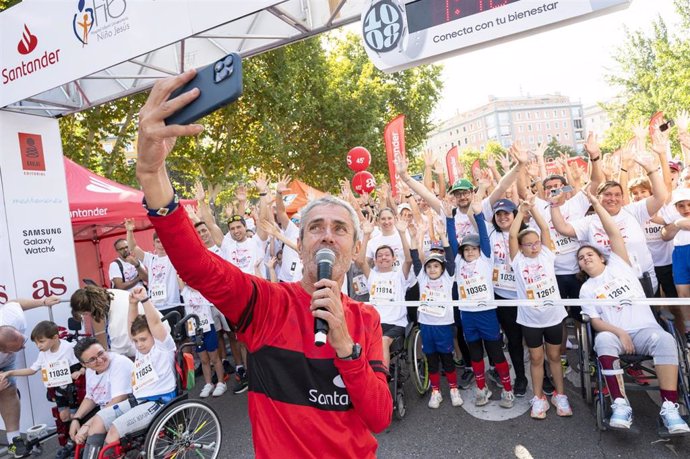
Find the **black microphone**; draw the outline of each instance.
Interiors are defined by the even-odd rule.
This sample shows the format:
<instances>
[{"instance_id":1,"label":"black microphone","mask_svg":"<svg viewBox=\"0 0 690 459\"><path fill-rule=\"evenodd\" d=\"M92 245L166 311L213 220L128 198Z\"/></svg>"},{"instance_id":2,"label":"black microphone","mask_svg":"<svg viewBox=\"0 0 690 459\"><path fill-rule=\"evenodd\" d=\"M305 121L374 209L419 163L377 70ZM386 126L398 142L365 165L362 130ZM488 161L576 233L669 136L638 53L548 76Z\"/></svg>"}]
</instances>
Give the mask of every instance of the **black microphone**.
<instances>
[{"instance_id":1,"label":"black microphone","mask_svg":"<svg viewBox=\"0 0 690 459\"><path fill-rule=\"evenodd\" d=\"M316 255L317 271L317 280L326 279L331 279L333 264L335 260L335 253L326 247L317 251ZM325 344L327 339L327 334L329 330L328 322L320 318L315 318L314 322L315 346L321 346Z\"/></svg>"}]
</instances>

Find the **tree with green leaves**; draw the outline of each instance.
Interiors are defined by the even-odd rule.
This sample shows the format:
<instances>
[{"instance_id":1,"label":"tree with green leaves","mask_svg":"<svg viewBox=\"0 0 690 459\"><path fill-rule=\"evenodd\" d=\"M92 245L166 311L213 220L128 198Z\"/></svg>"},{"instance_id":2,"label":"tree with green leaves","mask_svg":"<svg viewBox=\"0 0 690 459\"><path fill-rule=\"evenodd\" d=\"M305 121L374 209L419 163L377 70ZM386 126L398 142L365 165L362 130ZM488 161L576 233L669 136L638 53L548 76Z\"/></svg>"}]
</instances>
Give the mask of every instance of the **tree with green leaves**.
<instances>
[{"instance_id":1,"label":"tree with green leaves","mask_svg":"<svg viewBox=\"0 0 690 459\"><path fill-rule=\"evenodd\" d=\"M649 120L656 111L663 111L667 118L674 118L680 111L690 109L690 37L690 0L673 0L680 20L678 33L671 33L661 16L652 21L652 31L648 35L641 31L627 31L627 41L616 51L615 58L619 68L607 76L609 82L621 90L615 101L603 105L610 115L613 124L602 146L606 151L622 147L632 136L632 127L642 119ZM675 154L679 151L678 145L671 145Z\"/></svg>"}]
</instances>

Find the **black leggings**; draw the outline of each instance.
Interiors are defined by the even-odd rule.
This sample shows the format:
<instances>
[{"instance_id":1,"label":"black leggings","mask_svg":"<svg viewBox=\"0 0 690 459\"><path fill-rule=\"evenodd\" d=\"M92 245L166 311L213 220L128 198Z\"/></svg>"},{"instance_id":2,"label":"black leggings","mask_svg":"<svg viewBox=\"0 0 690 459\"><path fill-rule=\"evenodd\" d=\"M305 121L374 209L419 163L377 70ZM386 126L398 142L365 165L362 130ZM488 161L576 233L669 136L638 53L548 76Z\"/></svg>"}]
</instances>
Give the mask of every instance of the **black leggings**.
<instances>
[{"instance_id":1,"label":"black leggings","mask_svg":"<svg viewBox=\"0 0 690 459\"><path fill-rule=\"evenodd\" d=\"M524 355L522 328L517 322L517 306L507 307L497 307L497 316L502 329L508 340L508 348L513 368L518 379L525 378ZM495 298L501 300L506 299L496 294Z\"/></svg>"},{"instance_id":2,"label":"black leggings","mask_svg":"<svg viewBox=\"0 0 690 459\"><path fill-rule=\"evenodd\" d=\"M465 340L464 335L461 316L460 311L456 308L454 308L454 317L456 329L456 337L461 355L456 357L461 358L467 363L465 364L469 364L468 358L471 358L471 354L467 344Z\"/></svg>"},{"instance_id":3,"label":"black leggings","mask_svg":"<svg viewBox=\"0 0 690 459\"><path fill-rule=\"evenodd\" d=\"M472 362L478 362L483 360L484 352L486 348L486 352L493 365L505 362L505 356L502 350L502 344L499 340L493 341L480 340L468 343L470 357Z\"/></svg>"},{"instance_id":4,"label":"black leggings","mask_svg":"<svg viewBox=\"0 0 690 459\"><path fill-rule=\"evenodd\" d=\"M440 368L439 369L441 363L445 372L448 373L455 371L455 366L453 361L453 357L452 353L432 353L430 354L425 354L427 360L429 373L438 373Z\"/></svg>"}]
</instances>

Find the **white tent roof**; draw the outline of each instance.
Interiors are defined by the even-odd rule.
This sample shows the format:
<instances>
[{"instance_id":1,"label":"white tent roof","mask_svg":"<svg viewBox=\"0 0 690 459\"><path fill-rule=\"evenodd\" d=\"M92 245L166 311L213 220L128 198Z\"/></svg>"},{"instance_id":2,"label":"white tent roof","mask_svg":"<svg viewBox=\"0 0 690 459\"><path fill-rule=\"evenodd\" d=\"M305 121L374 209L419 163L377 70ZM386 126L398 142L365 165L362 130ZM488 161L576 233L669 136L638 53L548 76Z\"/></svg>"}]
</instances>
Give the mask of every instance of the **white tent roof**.
<instances>
[{"instance_id":1,"label":"white tent roof","mask_svg":"<svg viewBox=\"0 0 690 459\"><path fill-rule=\"evenodd\" d=\"M20 100L13 100L17 95L3 82L0 101L5 110L51 117L57 117L76 112L151 88L156 79L177 74L189 68L205 65L231 52L237 52L244 57L255 55L359 20L365 0L242 0L132 0L120 3L128 9L129 16L153 15L146 7L155 8L156 21L152 21L143 36L136 17L130 17L134 31L128 31L130 48L137 48L139 41L156 43L156 34L168 42L154 49L143 48L133 56L119 57L120 49L103 50L84 59L89 62L102 61L102 65L91 70L85 65L85 72L72 78L65 71L65 81L56 82L45 70L22 77L21 86L29 79L36 89ZM75 49L84 55L102 45L92 31L87 44L77 43L79 26L54 19L64 11L54 6L69 9L64 16L79 25L76 13L77 0L25 0L0 14L0 28L3 42L0 63L4 78L8 69L21 73L18 67L28 62L27 57L19 56L17 48L23 26L29 26L31 31L27 37L38 36L38 44L61 52L60 58ZM191 22L191 30L203 30L174 40L167 39L176 33L170 29L179 28L182 34ZM103 28L98 15L105 15L105 10L95 9L95 31ZM252 9L247 5L262 6L258 11L234 13L244 8ZM79 17L90 4L99 4L90 0L79 11ZM57 31L65 35L53 38L45 35ZM158 21L158 16L168 13L168 19ZM182 3L188 10L188 14L180 9Z\"/></svg>"}]
</instances>

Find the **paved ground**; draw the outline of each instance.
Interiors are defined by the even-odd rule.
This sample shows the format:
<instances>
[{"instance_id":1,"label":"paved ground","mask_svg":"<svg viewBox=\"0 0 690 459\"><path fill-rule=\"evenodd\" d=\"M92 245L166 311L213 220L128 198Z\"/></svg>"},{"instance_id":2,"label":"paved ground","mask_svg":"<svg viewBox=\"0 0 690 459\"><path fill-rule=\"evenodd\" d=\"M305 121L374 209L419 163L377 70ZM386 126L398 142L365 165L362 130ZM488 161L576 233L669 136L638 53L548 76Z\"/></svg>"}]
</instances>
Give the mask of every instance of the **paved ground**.
<instances>
[{"instance_id":1,"label":"paved ground","mask_svg":"<svg viewBox=\"0 0 690 459\"><path fill-rule=\"evenodd\" d=\"M444 401L437 411L426 407L428 397L418 397L410 383L407 388L408 412L403 421L394 421L386 431L378 435L380 458L417 457L440 458L461 456L465 458L514 458L515 445L523 445L534 458L605 458L628 457L667 458L690 457L690 437L661 440L656 433L656 417L659 407L651 397L641 392L629 394L635 413L634 431L628 432L609 431L597 432L593 409L580 398L580 390L571 382L567 382L567 390L574 412L573 418L559 418L551 408L545 421L531 420L524 404L516 410L524 412L516 417L501 421L492 421L476 418L483 414L472 406L453 408L444 388ZM238 395L228 393L219 399L212 399L211 403L221 417L224 433L221 458L248 458L253 456L247 411L246 394ZM57 442L53 439L45 443L44 454L33 456L37 458L52 458ZM471 392L465 392L465 405L473 404ZM487 413L494 415L501 408L488 408ZM569 379L577 383L578 375L573 371ZM501 391L492 385L495 400Z\"/></svg>"}]
</instances>

